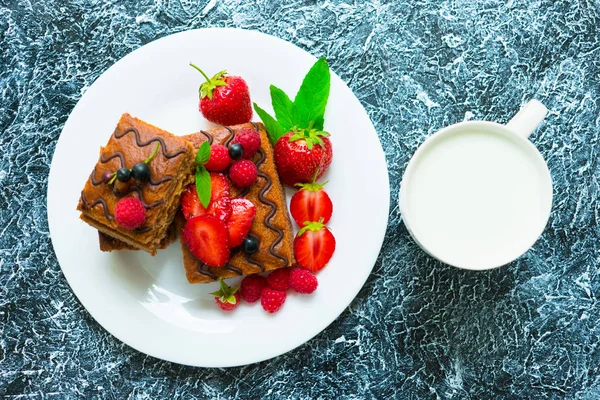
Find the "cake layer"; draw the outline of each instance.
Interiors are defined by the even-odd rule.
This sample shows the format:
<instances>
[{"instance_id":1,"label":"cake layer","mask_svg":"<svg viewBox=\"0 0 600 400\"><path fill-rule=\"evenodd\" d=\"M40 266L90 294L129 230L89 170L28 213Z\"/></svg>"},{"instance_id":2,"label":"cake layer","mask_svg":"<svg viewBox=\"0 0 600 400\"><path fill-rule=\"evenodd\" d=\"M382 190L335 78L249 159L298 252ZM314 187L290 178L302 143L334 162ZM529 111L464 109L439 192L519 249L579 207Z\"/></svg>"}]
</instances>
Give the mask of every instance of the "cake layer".
<instances>
[{"instance_id":1,"label":"cake layer","mask_svg":"<svg viewBox=\"0 0 600 400\"><path fill-rule=\"evenodd\" d=\"M293 253L293 231L286 203L285 194L274 164L273 150L263 125L253 123L202 131L185 137L197 150L204 141L227 146L233 139L237 131L246 128L254 128L260 133L261 141L261 147L253 159L258 168L259 174L257 182L248 189L242 190L231 185L231 197L244 197L251 201L256 207L256 215L251 228L250 233L258 237L260 243L258 251L250 256L239 249L232 249L232 255L228 265L222 268L215 268L209 267L196 258L182 241L183 260L187 278L190 283L207 283L218 279L263 272L294 265L295 261ZM183 216L179 213L176 219L180 238L185 222Z\"/></svg>"},{"instance_id":2,"label":"cake layer","mask_svg":"<svg viewBox=\"0 0 600 400\"><path fill-rule=\"evenodd\" d=\"M194 157L195 153L193 148L186 140L124 113L105 147L101 148L99 159L88 179L82 192L77 209L82 212L81 219L104 233L125 242L129 245L155 254L164 239L177 211L182 190L193 180ZM114 217L114 207L120 199L133 196L140 199L146 208L146 220L143 226L134 230L127 230L118 225ZM111 185L103 182L102 177L105 172L112 173L122 168L131 169L134 165L147 159L159 144L156 156L148 163L151 178L146 182L138 182L132 178L127 182L115 182Z\"/></svg>"}]
</instances>

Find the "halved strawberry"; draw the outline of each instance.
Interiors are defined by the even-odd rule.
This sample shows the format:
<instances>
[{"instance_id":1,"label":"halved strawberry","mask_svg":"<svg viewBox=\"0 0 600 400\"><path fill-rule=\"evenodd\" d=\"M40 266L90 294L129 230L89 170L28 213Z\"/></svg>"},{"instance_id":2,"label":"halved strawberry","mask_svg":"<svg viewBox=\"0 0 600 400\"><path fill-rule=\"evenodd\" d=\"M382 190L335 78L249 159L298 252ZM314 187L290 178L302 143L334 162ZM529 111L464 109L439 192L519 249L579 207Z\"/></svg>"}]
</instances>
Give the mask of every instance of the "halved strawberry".
<instances>
[{"instance_id":1,"label":"halved strawberry","mask_svg":"<svg viewBox=\"0 0 600 400\"><path fill-rule=\"evenodd\" d=\"M299 183L295 185L301 189L293 195L290 204L290 211L293 218L299 226L303 226L305 221L312 222L319 221L322 217L324 225L330 220L333 210L333 205L331 200L327 193L323 190L323 186L327 183L319 184L313 179L312 183L305 184Z\"/></svg>"},{"instance_id":2,"label":"halved strawberry","mask_svg":"<svg viewBox=\"0 0 600 400\"><path fill-rule=\"evenodd\" d=\"M231 200L230 197L221 197L211 202L207 210L208 214L215 216L218 219L226 223L230 217L232 212Z\"/></svg>"},{"instance_id":3,"label":"halved strawberry","mask_svg":"<svg viewBox=\"0 0 600 400\"><path fill-rule=\"evenodd\" d=\"M206 214L206 210L201 203L198 196L195 184L190 184L186 189L181 196L181 208L184 216L186 220L194 217L199 216Z\"/></svg>"},{"instance_id":4,"label":"halved strawberry","mask_svg":"<svg viewBox=\"0 0 600 400\"><path fill-rule=\"evenodd\" d=\"M335 250L336 243L333 235L325 225L321 221L317 222L309 222L305 223L303 228L299 231L294 241L294 251L298 264L309 271L314 272L321 270L330 260Z\"/></svg>"},{"instance_id":5,"label":"halved strawberry","mask_svg":"<svg viewBox=\"0 0 600 400\"><path fill-rule=\"evenodd\" d=\"M228 261L230 257L229 244L229 236L226 224L214 217L209 215L204 215L189 219L185 225L182 238L189 250L199 259L206 264L212 267L223 267Z\"/></svg>"},{"instance_id":6,"label":"halved strawberry","mask_svg":"<svg viewBox=\"0 0 600 400\"><path fill-rule=\"evenodd\" d=\"M211 173L211 202L217 199L225 197L230 197L230 193L229 191L230 185L228 179L221 173Z\"/></svg>"},{"instance_id":7,"label":"halved strawberry","mask_svg":"<svg viewBox=\"0 0 600 400\"><path fill-rule=\"evenodd\" d=\"M219 173L211 173L211 199L207 210L200 201L198 196L195 184L190 184L182 194L181 199L181 204L183 215L187 219L207 214L207 213L215 216L225 222L231 213L231 208L229 202L230 195L229 188L229 182L223 174Z\"/></svg>"},{"instance_id":8,"label":"halved strawberry","mask_svg":"<svg viewBox=\"0 0 600 400\"><path fill-rule=\"evenodd\" d=\"M231 248L241 245L244 238L248 235L256 212L256 208L252 202L244 198L237 198L231 200L232 213L227 226L229 233L229 244Z\"/></svg>"}]
</instances>

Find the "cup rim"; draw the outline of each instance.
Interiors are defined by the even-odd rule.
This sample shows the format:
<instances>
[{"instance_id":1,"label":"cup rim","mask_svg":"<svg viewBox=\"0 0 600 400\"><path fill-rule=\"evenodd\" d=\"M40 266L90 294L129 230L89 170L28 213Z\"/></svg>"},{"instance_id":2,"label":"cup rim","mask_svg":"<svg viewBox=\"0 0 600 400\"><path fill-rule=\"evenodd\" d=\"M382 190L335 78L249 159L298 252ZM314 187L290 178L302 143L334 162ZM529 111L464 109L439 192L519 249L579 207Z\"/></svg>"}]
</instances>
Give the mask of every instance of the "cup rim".
<instances>
[{"instance_id":1,"label":"cup rim","mask_svg":"<svg viewBox=\"0 0 600 400\"><path fill-rule=\"evenodd\" d=\"M537 241L545 229L551 214L553 199L553 186L550 171L544 158L532 142L528 139L511 130L505 125L489 121L463 121L443 128L428 137L417 149L407 164L401 182L398 200L402 220L412 238L422 250L431 256L444 263L460 269L479 271L494 269L508 264L519 258L529 250ZM543 184L545 188L544 193L548 198L544 221L539 228L536 236L532 241L528 241L524 251L499 264L495 262L481 267L465 266L448 260L426 247L412 228L410 212L406 204L408 185L418 160L425 151L439 141L441 137L448 136L464 129L465 128L479 127L487 130L491 129L512 135L513 139L528 150L527 154L546 172Z\"/></svg>"}]
</instances>

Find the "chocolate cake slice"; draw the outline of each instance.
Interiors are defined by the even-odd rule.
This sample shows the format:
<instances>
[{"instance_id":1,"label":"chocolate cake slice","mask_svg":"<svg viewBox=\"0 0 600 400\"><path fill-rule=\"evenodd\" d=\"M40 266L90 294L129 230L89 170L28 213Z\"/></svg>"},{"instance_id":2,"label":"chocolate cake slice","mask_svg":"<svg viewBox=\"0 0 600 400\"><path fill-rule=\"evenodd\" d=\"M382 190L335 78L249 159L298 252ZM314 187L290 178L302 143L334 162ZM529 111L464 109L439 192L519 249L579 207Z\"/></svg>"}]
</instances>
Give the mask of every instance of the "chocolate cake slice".
<instances>
[{"instance_id":1,"label":"chocolate cake slice","mask_svg":"<svg viewBox=\"0 0 600 400\"><path fill-rule=\"evenodd\" d=\"M194 180L193 173L195 152L193 147L185 140L131 116L126 113L120 119L106 146L100 149L99 160L90 175L81 194L77 209L82 212L80 218L110 239L100 235L100 249L106 251L121 248L131 248L144 250L154 255L159 248L163 248L173 238L173 234L168 235L168 230L172 223L179 206L180 195L187 185ZM127 197L138 197L146 208L146 220L142 226L134 230L129 230L119 226L114 217L114 211L117 201ZM156 148L158 142L159 147L155 157L148 164L150 171L150 179L145 182L139 182L132 178L125 182L116 180L111 184L105 183L102 178L105 172L112 173L122 168L131 169L134 165L147 159Z\"/></svg>"},{"instance_id":2,"label":"chocolate cake slice","mask_svg":"<svg viewBox=\"0 0 600 400\"><path fill-rule=\"evenodd\" d=\"M259 132L261 139L261 146L253 160L256 164L258 169L258 179L250 188L243 190L236 188L232 183L230 193L231 197L244 197L252 202L256 208L256 214L250 232L259 239L259 248L257 252L250 255L245 253L240 249L232 249L232 255L227 265L222 268L212 268L203 263L192 254L182 240L183 261L187 278L190 283L205 283L214 281L218 279L258 273L294 265L295 261L293 251L293 231L286 203L285 194L274 164L273 150L263 125L259 123L251 123L220 128L204 131L182 137L198 149L202 143L207 141L212 144L221 144L228 146L233 139L237 131L246 128L253 128ZM185 224L185 220L181 212L175 217L180 238Z\"/></svg>"}]
</instances>

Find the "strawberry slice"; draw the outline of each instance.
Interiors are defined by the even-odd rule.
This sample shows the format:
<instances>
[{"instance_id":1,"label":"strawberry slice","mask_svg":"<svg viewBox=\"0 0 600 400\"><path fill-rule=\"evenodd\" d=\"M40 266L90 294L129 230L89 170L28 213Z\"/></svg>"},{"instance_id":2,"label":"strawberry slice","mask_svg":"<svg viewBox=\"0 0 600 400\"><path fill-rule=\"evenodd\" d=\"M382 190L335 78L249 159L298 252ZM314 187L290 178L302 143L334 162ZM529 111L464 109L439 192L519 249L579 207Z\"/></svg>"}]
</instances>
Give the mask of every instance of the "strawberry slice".
<instances>
[{"instance_id":1,"label":"strawberry slice","mask_svg":"<svg viewBox=\"0 0 600 400\"><path fill-rule=\"evenodd\" d=\"M319 222L309 222L305 223L303 228L299 231L294 241L294 251L298 264L309 271L314 272L318 271L325 267L331 258L335 250L336 245L335 238L328 228L324 225L321 219Z\"/></svg>"},{"instance_id":2,"label":"strawberry slice","mask_svg":"<svg viewBox=\"0 0 600 400\"><path fill-rule=\"evenodd\" d=\"M201 203L198 196L195 184L190 184L186 189L181 196L181 208L186 221L194 217L199 216L206 214L206 210Z\"/></svg>"},{"instance_id":3,"label":"strawberry slice","mask_svg":"<svg viewBox=\"0 0 600 400\"><path fill-rule=\"evenodd\" d=\"M237 198L231 200L232 213L227 226L229 234L229 244L231 248L241 245L244 239L248 234L252 225L253 220L256 213L256 208L252 202L244 198Z\"/></svg>"},{"instance_id":4,"label":"strawberry slice","mask_svg":"<svg viewBox=\"0 0 600 400\"><path fill-rule=\"evenodd\" d=\"M229 182L223 174L217 173L211 173L211 199L207 210L201 203L198 196L195 184L190 184L182 194L181 199L181 205L183 214L186 219L190 219L194 217L209 214L215 216L223 221L227 221L231 213L229 185Z\"/></svg>"},{"instance_id":5,"label":"strawberry slice","mask_svg":"<svg viewBox=\"0 0 600 400\"><path fill-rule=\"evenodd\" d=\"M204 215L189 219L185 225L182 238L187 247L196 257L209 266L217 268L225 266L230 257L229 244L228 246L229 238L228 231L225 223L214 217L209 215Z\"/></svg>"},{"instance_id":6,"label":"strawberry slice","mask_svg":"<svg viewBox=\"0 0 600 400\"><path fill-rule=\"evenodd\" d=\"M303 227L305 222L313 222L318 221L322 218L324 224L328 223L332 215L333 209L333 205L329 195L323 190L323 186L328 182L321 184L316 183L313 178L313 182L306 184L295 184L301 189L293 195L290 204L290 211L293 218L299 226Z\"/></svg>"},{"instance_id":7,"label":"strawberry slice","mask_svg":"<svg viewBox=\"0 0 600 400\"><path fill-rule=\"evenodd\" d=\"M229 197L222 197L210 202L207 213L214 216L218 219L226 223L229 219L231 215L232 211L231 200Z\"/></svg>"}]
</instances>

